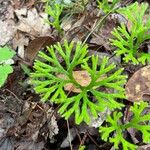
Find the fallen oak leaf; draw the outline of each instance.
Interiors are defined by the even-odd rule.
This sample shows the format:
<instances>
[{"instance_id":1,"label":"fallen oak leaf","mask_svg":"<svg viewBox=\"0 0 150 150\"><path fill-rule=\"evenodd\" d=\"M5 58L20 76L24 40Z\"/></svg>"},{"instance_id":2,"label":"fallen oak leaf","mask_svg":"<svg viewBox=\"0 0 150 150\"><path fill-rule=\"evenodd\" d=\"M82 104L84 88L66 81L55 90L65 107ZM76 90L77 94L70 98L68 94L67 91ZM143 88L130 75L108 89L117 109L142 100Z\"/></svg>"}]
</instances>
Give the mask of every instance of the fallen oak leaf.
<instances>
[{"instance_id":1,"label":"fallen oak leaf","mask_svg":"<svg viewBox=\"0 0 150 150\"><path fill-rule=\"evenodd\" d=\"M150 100L149 95L150 97L150 65L145 67L144 67L140 69L136 72L134 74L129 80L126 85L125 90L126 88L126 95L128 100L132 102L139 101L142 99L145 100Z\"/></svg>"},{"instance_id":2,"label":"fallen oak leaf","mask_svg":"<svg viewBox=\"0 0 150 150\"><path fill-rule=\"evenodd\" d=\"M89 85L91 81L91 78L88 72L84 70L80 70L82 71L73 71L73 76L74 78L77 82L78 83L82 86L85 87ZM75 93L80 93L81 91L80 89L76 87L73 83L69 83L65 85L64 88L66 91L71 91ZM63 74L58 74L57 77L61 78L66 79L66 76ZM99 81L105 78L106 76L107 75L103 76L105 75L101 76L98 80Z\"/></svg>"},{"instance_id":3,"label":"fallen oak leaf","mask_svg":"<svg viewBox=\"0 0 150 150\"><path fill-rule=\"evenodd\" d=\"M18 31L24 32L30 35L31 36L36 37L40 36L49 35L50 33L50 28L48 24L45 24L44 20L47 19L48 15L44 13L38 13L36 9L35 8L28 10L25 8L21 8L23 9L17 9L16 8L15 13L19 21L16 27Z\"/></svg>"}]
</instances>

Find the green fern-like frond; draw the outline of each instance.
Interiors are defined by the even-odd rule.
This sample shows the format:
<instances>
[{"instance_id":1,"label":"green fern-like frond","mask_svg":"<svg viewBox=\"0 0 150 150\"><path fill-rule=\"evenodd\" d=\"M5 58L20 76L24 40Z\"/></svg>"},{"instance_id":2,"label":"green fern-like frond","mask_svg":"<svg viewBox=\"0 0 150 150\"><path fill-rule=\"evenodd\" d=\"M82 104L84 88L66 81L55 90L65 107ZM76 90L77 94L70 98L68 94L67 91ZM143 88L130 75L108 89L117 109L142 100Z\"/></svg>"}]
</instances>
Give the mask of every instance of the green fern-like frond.
<instances>
[{"instance_id":1,"label":"green fern-like frond","mask_svg":"<svg viewBox=\"0 0 150 150\"><path fill-rule=\"evenodd\" d=\"M121 24L121 26L120 26L112 32L116 39L111 39L111 42L113 46L117 47L117 50L114 52L118 55L124 55L124 61L127 62L131 61L134 64L138 64L140 63L145 64L145 63L150 61L150 54L142 52L141 53L139 49L141 44L145 41L150 39L150 35L148 32L150 28L150 19L145 22L144 21L144 14L148 7L148 4L144 3L141 4L141 5L136 2L135 3L129 6L118 10L118 12L126 17L129 21L131 25L131 28L129 32L127 30L125 24Z\"/></svg>"},{"instance_id":2,"label":"green fern-like frond","mask_svg":"<svg viewBox=\"0 0 150 150\"><path fill-rule=\"evenodd\" d=\"M60 16L62 13L63 9L63 5L56 3L52 6L47 2L45 8L45 12L52 17L51 20L46 20L48 24L52 25L54 28L60 32L61 32L61 26L60 28L61 21L60 20Z\"/></svg>"},{"instance_id":3,"label":"green fern-like frond","mask_svg":"<svg viewBox=\"0 0 150 150\"><path fill-rule=\"evenodd\" d=\"M148 107L148 103L141 103L140 105L136 104L135 103L134 108L132 105L131 109L132 113L133 111L134 117L131 121L131 122L136 129L142 132L142 136L143 142L148 143L150 143L150 125L146 125L146 123L143 125L139 123L144 122L145 122L150 120L150 114L144 115L142 115L142 113L144 109L144 108Z\"/></svg>"},{"instance_id":4,"label":"green fern-like frond","mask_svg":"<svg viewBox=\"0 0 150 150\"><path fill-rule=\"evenodd\" d=\"M143 142L148 143L150 143L150 125L146 125L146 121L149 121L150 119L150 114L142 115L143 110L148 107L148 103L144 102L139 102L141 103L135 103L131 108L131 110L133 114L133 118L128 123L124 124L121 123L121 117L123 116L122 112L114 112L112 117L110 116L108 116L107 121L109 124L109 126L107 127L100 127L100 131L102 134L102 139L105 141L109 141L112 143L114 143L114 146L117 150L119 145L119 144L123 144L122 145L123 150L136 150L137 148L137 146L125 140L124 136L123 138L123 133L126 129L130 128L134 128L142 132ZM110 137L110 134L113 132L115 132L114 137Z\"/></svg>"},{"instance_id":5,"label":"green fern-like frond","mask_svg":"<svg viewBox=\"0 0 150 150\"><path fill-rule=\"evenodd\" d=\"M69 44L66 40L62 46L60 43L47 48L47 53L39 52L40 60L35 60L34 66L35 72L31 74L32 82L35 86L35 91L41 95L43 101L49 100L54 103L61 104L61 106L58 112L67 119L74 113L76 123L78 124L83 121L89 124L91 115L97 118L98 116L98 112L104 111L107 108L111 109L120 108L124 105L116 101L116 99L120 99L125 98L124 94L124 90L123 86L126 81L126 76L122 74L123 69L116 70L116 65L108 63L108 58L104 57L99 65L98 56L91 56L91 59L87 55L87 45L83 45L78 41L75 47L74 41ZM91 79L90 83L85 86L79 84L74 78L73 73L77 68L86 71L89 75ZM78 93L71 94L71 96L67 95L67 93L63 88L69 83L73 84L77 88L81 91ZM58 75L62 74L64 77Z\"/></svg>"},{"instance_id":6,"label":"green fern-like frond","mask_svg":"<svg viewBox=\"0 0 150 150\"><path fill-rule=\"evenodd\" d=\"M111 5L108 0L97 0L98 4L98 7L103 10L104 13L109 13L111 10L112 12L112 10L115 6L117 4L121 1L119 0L112 0Z\"/></svg>"}]
</instances>

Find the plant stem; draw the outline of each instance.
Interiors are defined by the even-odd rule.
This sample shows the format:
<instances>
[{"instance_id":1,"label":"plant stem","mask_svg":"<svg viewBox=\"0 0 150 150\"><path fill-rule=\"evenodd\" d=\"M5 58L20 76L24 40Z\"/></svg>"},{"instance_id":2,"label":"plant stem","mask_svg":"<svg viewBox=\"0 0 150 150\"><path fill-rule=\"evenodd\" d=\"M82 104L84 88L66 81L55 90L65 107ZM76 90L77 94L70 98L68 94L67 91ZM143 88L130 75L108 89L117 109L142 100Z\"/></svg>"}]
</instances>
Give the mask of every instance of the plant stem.
<instances>
[{"instance_id":1,"label":"plant stem","mask_svg":"<svg viewBox=\"0 0 150 150\"><path fill-rule=\"evenodd\" d=\"M95 30L98 26L100 30L100 28L101 28L104 21L110 14L120 7L121 6L118 6L113 9L100 19L98 23L93 27L91 31L87 36L83 42L82 46L83 45L84 45L90 36Z\"/></svg>"}]
</instances>

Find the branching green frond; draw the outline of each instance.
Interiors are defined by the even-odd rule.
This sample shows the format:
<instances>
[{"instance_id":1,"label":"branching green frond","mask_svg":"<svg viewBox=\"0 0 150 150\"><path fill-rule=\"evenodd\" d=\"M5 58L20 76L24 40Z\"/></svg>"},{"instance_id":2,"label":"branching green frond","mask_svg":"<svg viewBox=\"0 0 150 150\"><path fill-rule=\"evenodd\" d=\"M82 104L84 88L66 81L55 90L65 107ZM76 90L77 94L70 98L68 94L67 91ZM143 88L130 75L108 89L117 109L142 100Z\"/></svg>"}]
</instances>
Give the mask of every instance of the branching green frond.
<instances>
[{"instance_id":1,"label":"branching green frond","mask_svg":"<svg viewBox=\"0 0 150 150\"><path fill-rule=\"evenodd\" d=\"M106 57L103 58L100 64L99 63L98 56L91 56L91 59L87 55L87 45L84 45L78 41L75 46L74 42L68 43L66 40L62 46L60 43L47 48L47 52L39 52L40 60L35 60L34 66L35 72L31 74L32 82L35 87L35 91L41 95L43 101L49 100L54 103L61 104L61 106L58 112L67 119L74 113L76 123L79 124L83 121L89 124L91 115L96 118L98 117L98 112L101 112L108 108L112 110L116 108L120 109L124 105L115 100L125 98L123 85L126 81L126 76L122 74L123 69L116 70L116 65L108 63L108 58ZM91 80L88 85L84 86L79 84L73 76L73 72L77 68L86 71L89 76ZM68 97L64 87L70 82L76 88L80 89L80 93L75 93Z\"/></svg>"},{"instance_id":2,"label":"branching green frond","mask_svg":"<svg viewBox=\"0 0 150 150\"><path fill-rule=\"evenodd\" d=\"M112 12L112 10L115 6L116 4L120 2L120 0L112 0L111 5L108 0L100 0L102 1L98 0L97 0L98 4L98 7L103 10L104 13L109 13L111 10Z\"/></svg>"},{"instance_id":3,"label":"branching green frond","mask_svg":"<svg viewBox=\"0 0 150 150\"><path fill-rule=\"evenodd\" d=\"M51 19L52 21L47 20L47 22L60 32L61 32L61 26L60 28L61 21L60 20L60 16L63 10L63 5L56 3L52 6L47 2L45 8L45 12L52 17Z\"/></svg>"},{"instance_id":4,"label":"branching green frond","mask_svg":"<svg viewBox=\"0 0 150 150\"><path fill-rule=\"evenodd\" d=\"M100 127L100 131L102 134L102 139L105 141L109 141L112 143L114 143L114 146L117 150L118 148L119 144L123 144L122 145L123 150L136 150L137 148L137 146L125 140L123 136L123 132L127 129L130 128L134 128L138 130L142 133L143 141L143 142L148 143L150 143L150 125L146 125L148 124L145 122L150 120L150 114L143 115L142 112L143 114L144 109L148 107L148 103L140 101L142 102L138 103L135 103L131 108L132 114L133 112L133 117L130 121L130 122L123 124L121 122L121 117L123 116L122 112L114 112L112 117L110 116L108 116L107 121L109 124L109 126L107 127ZM110 135L112 132L116 132L114 133L114 137L110 137Z\"/></svg>"},{"instance_id":5,"label":"branching green frond","mask_svg":"<svg viewBox=\"0 0 150 150\"><path fill-rule=\"evenodd\" d=\"M130 24L131 24L131 28L128 33L125 24L121 24L117 29L114 29L112 33L116 39L111 39L111 42L113 46L117 47L116 51L114 52L118 55L123 55L124 57L124 61L127 62L131 61L134 64L138 64L140 63L145 64L146 62L150 62L150 54L144 52L140 52L140 50L139 49L141 44L145 41L150 39L150 35L148 32L150 28L150 19L145 22L144 19L144 14L148 7L148 4L144 3L141 4L141 5L136 2L135 3L129 6L118 10L118 14L119 13L123 15L128 19ZM139 12L140 10L140 14Z\"/></svg>"},{"instance_id":6,"label":"branching green frond","mask_svg":"<svg viewBox=\"0 0 150 150\"><path fill-rule=\"evenodd\" d=\"M131 123L133 123L136 129L142 132L143 136L143 142L150 143L150 125L141 125L140 122L142 122L149 121L150 119L150 114L144 115L142 115L142 113L144 109L144 108L148 107L148 103L143 103L139 105L138 104L131 108L132 113L133 111L134 117L131 121Z\"/></svg>"}]
</instances>

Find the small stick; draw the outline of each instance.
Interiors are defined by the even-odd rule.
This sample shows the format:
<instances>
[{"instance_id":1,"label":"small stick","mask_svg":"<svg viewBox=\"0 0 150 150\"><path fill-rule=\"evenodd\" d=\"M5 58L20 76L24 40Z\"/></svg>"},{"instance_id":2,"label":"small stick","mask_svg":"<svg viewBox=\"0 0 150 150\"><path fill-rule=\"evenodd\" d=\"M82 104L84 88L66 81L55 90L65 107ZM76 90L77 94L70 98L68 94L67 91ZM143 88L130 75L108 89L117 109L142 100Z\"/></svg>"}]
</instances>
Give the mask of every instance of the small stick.
<instances>
[{"instance_id":1,"label":"small stick","mask_svg":"<svg viewBox=\"0 0 150 150\"><path fill-rule=\"evenodd\" d=\"M4 91L6 91L12 94L18 101L22 103L22 102L13 92L8 89L4 89Z\"/></svg>"},{"instance_id":2,"label":"small stick","mask_svg":"<svg viewBox=\"0 0 150 150\"><path fill-rule=\"evenodd\" d=\"M70 149L73 150L71 142L71 136L70 132L68 118L67 121L68 134L69 139Z\"/></svg>"},{"instance_id":3,"label":"small stick","mask_svg":"<svg viewBox=\"0 0 150 150\"><path fill-rule=\"evenodd\" d=\"M88 136L95 145L99 148L100 148L96 141L92 138L88 130L87 133Z\"/></svg>"},{"instance_id":4,"label":"small stick","mask_svg":"<svg viewBox=\"0 0 150 150\"><path fill-rule=\"evenodd\" d=\"M80 144L80 146L85 144L84 143L86 139L88 134L87 131L86 131L84 135Z\"/></svg>"},{"instance_id":5,"label":"small stick","mask_svg":"<svg viewBox=\"0 0 150 150\"><path fill-rule=\"evenodd\" d=\"M77 128L75 127L74 126L75 129L80 142L81 143L82 139L81 141L81 137Z\"/></svg>"}]
</instances>

